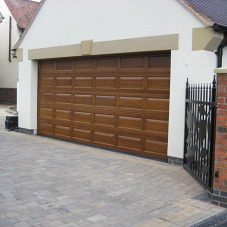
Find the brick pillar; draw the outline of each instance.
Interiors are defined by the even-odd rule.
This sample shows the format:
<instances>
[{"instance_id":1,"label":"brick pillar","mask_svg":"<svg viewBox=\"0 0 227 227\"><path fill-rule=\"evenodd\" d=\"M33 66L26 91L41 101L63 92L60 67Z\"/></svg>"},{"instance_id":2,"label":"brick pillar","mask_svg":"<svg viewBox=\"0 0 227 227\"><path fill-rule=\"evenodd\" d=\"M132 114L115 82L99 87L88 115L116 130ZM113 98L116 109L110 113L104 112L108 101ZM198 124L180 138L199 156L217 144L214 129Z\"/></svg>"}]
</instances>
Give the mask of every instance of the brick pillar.
<instances>
[{"instance_id":1,"label":"brick pillar","mask_svg":"<svg viewBox=\"0 0 227 227\"><path fill-rule=\"evenodd\" d=\"M227 208L227 67L226 70L222 68L214 71L218 73L217 79L218 83L217 90L217 108L216 129L215 152L214 172L213 183L213 194L212 199L214 204Z\"/></svg>"}]
</instances>

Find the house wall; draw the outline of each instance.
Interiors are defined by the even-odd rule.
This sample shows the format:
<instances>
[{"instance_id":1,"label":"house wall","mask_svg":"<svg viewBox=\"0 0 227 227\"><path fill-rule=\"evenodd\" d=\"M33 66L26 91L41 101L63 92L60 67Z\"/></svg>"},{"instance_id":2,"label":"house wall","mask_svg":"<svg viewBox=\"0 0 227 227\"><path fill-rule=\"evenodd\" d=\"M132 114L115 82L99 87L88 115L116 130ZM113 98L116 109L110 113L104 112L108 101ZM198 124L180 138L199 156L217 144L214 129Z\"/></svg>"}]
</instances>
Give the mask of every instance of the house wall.
<instances>
[{"instance_id":1,"label":"house wall","mask_svg":"<svg viewBox=\"0 0 227 227\"><path fill-rule=\"evenodd\" d=\"M11 63L9 60L9 18L11 15L12 19L12 49L14 46L19 38L21 33L18 28L15 20L12 16L9 10L4 1L0 1L0 8L1 12L5 18L0 25L0 35L1 33L0 40L0 88L16 88L18 73L18 63L17 59L13 59L13 57Z\"/></svg>"},{"instance_id":2,"label":"house wall","mask_svg":"<svg viewBox=\"0 0 227 227\"><path fill-rule=\"evenodd\" d=\"M19 70L19 81L20 85L19 96L19 127L33 130L37 130L37 80L38 76L37 61L28 60L28 50L47 47L61 46L75 44L80 44L82 40L88 40L92 39L95 42L164 35L173 34L179 34L179 45L177 50L171 50L171 74L170 97L169 133L168 144L168 155L174 157L183 158L184 138L184 129L185 87L187 76L189 79L190 83L211 82L212 80L214 68L216 68L216 56L213 52L205 50L192 51L192 32L193 28L207 27L177 0L123 0L108 1L102 0L68 0L66 5L62 0L46 0L43 6L19 47L23 49L23 62L20 63Z\"/></svg>"},{"instance_id":3,"label":"house wall","mask_svg":"<svg viewBox=\"0 0 227 227\"><path fill-rule=\"evenodd\" d=\"M226 46L223 50L223 57L222 62L222 66L226 66L227 64L227 48Z\"/></svg>"}]
</instances>

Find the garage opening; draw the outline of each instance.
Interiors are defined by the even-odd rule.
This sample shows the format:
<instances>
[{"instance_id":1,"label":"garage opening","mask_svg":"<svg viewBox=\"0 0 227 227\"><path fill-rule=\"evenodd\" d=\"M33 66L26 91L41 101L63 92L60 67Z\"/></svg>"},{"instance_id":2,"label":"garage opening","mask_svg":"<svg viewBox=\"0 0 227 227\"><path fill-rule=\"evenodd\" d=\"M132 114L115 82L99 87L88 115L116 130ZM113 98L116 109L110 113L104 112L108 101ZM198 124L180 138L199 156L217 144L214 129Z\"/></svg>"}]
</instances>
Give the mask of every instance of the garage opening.
<instances>
[{"instance_id":1,"label":"garage opening","mask_svg":"<svg viewBox=\"0 0 227 227\"><path fill-rule=\"evenodd\" d=\"M167 159L168 126L169 110L170 70L170 52L166 53L155 53L135 55L129 55L86 57L67 59L44 60L39 62L38 114L38 134L109 148L141 155L160 158Z\"/></svg>"}]
</instances>

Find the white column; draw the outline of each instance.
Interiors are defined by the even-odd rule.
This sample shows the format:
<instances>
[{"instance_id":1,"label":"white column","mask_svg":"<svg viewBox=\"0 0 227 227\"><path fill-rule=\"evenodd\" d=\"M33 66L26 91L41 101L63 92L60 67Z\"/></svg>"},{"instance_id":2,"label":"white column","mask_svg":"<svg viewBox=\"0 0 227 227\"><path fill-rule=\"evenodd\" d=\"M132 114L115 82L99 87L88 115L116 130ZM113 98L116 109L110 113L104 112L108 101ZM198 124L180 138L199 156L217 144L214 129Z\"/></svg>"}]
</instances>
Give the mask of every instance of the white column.
<instances>
[{"instance_id":1,"label":"white column","mask_svg":"<svg viewBox=\"0 0 227 227\"><path fill-rule=\"evenodd\" d=\"M18 94L19 92L18 100L20 104L19 111L19 127L25 129L34 130L35 134L37 130L37 108L38 76L38 63L37 61L33 61L27 60L28 61L21 62L19 68L19 89Z\"/></svg>"}]
</instances>

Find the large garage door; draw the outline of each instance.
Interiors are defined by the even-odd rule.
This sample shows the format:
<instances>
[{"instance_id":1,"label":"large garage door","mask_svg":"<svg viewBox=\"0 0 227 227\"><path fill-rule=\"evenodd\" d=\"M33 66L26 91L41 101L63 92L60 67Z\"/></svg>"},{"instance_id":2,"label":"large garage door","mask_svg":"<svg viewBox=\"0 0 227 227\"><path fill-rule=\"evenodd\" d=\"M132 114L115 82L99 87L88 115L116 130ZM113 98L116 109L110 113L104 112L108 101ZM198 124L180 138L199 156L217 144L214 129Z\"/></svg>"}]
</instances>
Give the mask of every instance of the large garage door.
<instances>
[{"instance_id":1,"label":"large garage door","mask_svg":"<svg viewBox=\"0 0 227 227\"><path fill-rule=\"evenodd\" d=\"M70 59L41 61L39 63L39 81L38 104L38 134L105 147L128 152L167 159L168 126L169 106L170 70L170 53L157 53L152 54L121 56L90 57Z\"/></svg>"}]
</instances>

